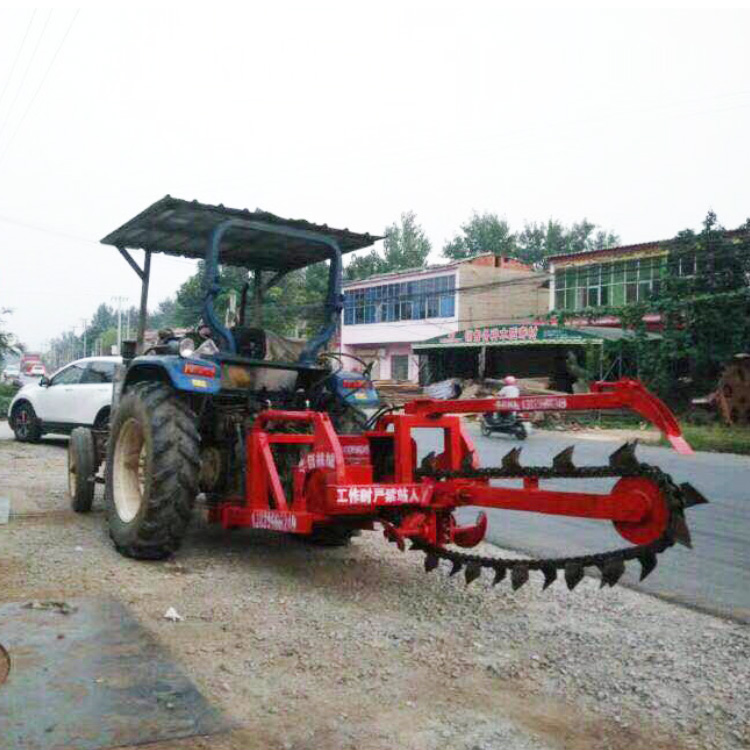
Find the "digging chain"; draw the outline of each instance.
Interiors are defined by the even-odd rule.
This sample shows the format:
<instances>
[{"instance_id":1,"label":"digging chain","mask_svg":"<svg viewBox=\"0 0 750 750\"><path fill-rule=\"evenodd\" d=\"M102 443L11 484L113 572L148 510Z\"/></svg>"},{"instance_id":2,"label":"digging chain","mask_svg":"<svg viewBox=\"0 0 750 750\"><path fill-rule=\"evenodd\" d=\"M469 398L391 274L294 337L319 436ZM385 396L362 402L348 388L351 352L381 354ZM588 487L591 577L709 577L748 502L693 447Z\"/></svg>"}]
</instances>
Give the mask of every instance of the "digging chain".
<instances>
[{"instance_id":1,"label":"digging chain","mask_svg":"<svg viewBox=\"0 0 750 750\"><path fill-rule=\"evenodd\" d=\"M587 566L599 569L601 576L601 585L615 585L625 571L625 563L637 559L641 564L641 581L653 571L657 563L657 556L678 542L690 547L690 537L684 518L685 507L708 501L688 484L676 485L668 474L655 467L638 461L634 453L635 444L626 444L611 456L609 466L575 467L571 461L572 450L568 449L557 456L552 467L523 467L518 462L519 449L515 449L505 456L502 467L482 468L466 467L458 471L437 469L427 458L417 475L435 480L468 479L486 480L497 479L529 479L550 480L554 479L645 478L655 483L666 501L670 516L666 529L661 537L650 543L602 552L576 556L532 559L514 559L470 554L436 545L414 542L411 548L425 552L425 570L429 572L439 566L440 559L451 562L450 576L463 570L467 585L480 576L483 568L494 572L493 585L497 585L509 575L511 586L515 591L528 581L530 570L541 571L544 576L543 590L557 579L558 571L562 571L568 588L572 590L583 579Z\"/></svg>"}]
</instances>

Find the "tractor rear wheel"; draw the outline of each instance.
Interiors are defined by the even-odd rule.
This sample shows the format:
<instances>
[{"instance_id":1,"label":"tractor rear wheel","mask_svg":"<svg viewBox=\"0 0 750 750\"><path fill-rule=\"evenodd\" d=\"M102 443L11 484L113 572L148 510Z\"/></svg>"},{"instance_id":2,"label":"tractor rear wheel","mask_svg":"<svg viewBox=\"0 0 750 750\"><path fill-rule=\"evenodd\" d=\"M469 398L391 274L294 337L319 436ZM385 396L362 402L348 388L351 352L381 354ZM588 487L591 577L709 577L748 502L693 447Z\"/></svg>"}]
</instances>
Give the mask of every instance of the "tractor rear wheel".
<instances>
[{"instance_id":1,"label":"tractor rear wheel","mask_svg":"<svg viewBox=\"0 0 750 750\"><path fill-rule=\"evenodd\" d=\"M127 556L142 559L163 559L175 552L179 547L190 522L198 485L200 464L199 445L200 441L195 415L187 404L167 385L160 383L145 383L136 385L124 395L111 421L110 439L108 444L105 499L110 535L118 551Z\"/></svg>"},{"instance_id":2,"label":"tractor rear wheel","mask_svg":"<svg viewBox=\"0 0 750 750\"><path fill-rule=\"evenodd\" d=\"M94 497L95 485L95 477L97 469L95 444L93 435L90 429L84 427L74 428L71 433L68 448L68 468L69 490L72 509L78 513L86 513L91 511Z\"/></svg>"}]
</instances>

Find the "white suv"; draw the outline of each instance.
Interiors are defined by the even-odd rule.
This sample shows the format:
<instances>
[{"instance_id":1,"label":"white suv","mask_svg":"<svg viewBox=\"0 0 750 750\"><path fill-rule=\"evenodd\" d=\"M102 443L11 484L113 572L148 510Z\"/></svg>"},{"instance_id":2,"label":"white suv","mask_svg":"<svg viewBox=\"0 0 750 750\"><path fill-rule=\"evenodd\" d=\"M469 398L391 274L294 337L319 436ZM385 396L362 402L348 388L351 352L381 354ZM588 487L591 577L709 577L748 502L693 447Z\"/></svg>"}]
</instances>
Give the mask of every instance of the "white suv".
<instances>
[{"instance_id":1,"label":"white suv","mask_svg":"<svg viewBox=\"0 0 750 750\"><path fill-rule=\"evenodd\" d=\"M9 407L9 422L17 440L25 442L37 442L44 433L68 434L77 426L105 428L108 422L113 393L113 379L116 365L122 361L120 357L91 357L78 360L60 369L50 378L43 377L40 381L23 387L15 396Z\"/></svg>"}]
</instances>

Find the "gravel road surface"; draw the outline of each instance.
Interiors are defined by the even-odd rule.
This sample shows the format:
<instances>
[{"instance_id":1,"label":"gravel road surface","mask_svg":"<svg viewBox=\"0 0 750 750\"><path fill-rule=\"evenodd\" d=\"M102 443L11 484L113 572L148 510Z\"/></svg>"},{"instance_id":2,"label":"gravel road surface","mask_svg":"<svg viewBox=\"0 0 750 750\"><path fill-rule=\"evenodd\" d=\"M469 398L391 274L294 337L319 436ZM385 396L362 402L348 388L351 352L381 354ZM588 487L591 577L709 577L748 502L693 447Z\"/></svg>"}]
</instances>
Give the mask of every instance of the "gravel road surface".
<instances>
[{"instance_id":1,"label":"gravel road surface","mask_svg":"<svg viewBox=\"0 0 750 750\"><path fill-rule=\"evenodd\" d=\"M442 571L424 575L421 554L401 554L378 534L366 534L347 549L317 550L281 536L251 532L226 533L196 522L178 557L168 563L140 563L122 558L113 550L105 533L101 511L79 517L69 511L65 485L65 442L23 446L0 438L0 493L11 498L11 521L0 528L0 602L96 596L116 596L165 645L197 686L241 728L225 736L151 745L155 750L342 749L390 750L608 748L615 750L742 748L750 745L750 630L743 624L686 609L623 587L598 591L598 582L588 578L572 594L559 584L542 594L538 580L515 594L482 580L468 588ZM177 624L163 619L170 606L186 618Z\"/></svg>"}]
</instances>

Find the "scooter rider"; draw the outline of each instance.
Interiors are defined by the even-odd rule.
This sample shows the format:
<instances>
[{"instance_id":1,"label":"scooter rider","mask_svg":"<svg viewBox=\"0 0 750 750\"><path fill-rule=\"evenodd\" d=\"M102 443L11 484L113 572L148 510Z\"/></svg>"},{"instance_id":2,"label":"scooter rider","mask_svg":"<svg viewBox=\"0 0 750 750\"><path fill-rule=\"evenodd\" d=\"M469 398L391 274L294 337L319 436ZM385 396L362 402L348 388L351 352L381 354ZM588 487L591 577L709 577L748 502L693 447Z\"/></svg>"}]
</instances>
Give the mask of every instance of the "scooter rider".
<instances>
[{"instance_id":1,"label":"scooter rider","mask_svg":"<svg viewBox=\"0 0 750 750\"><path fill-rule=\"evenodd\" d=\"M513 435L520 440L526 439L527 433L525 426L520 420L516 411L504 412L487 413L483 415L480 427L483 435L487 437L493 432L499 432ZM516 399L520 397L520 390L514 376L508 375L503 380L504 385L496 394L499 399Z\"/></svg>"},{"instance_id":2,"label":"scooter rider","mask_svg":"<svg viewBox=\"0 0 750 750\"><path fill-rule=\"evenodd\" d=\"M520 390L517 384L516 377L509 375L504 378L504 385L497 394L499 398L518 398L520 395ZM505 419L511 422L515 422L517 415L515 411L511 412L507 412L504 414L498 414L499 419Z\"/></svg>"},{"instance_id":3,"label":"scooter rider","mask_svg":"<svg viewBox=\"0 0 750 750\"><path fill-rule=\"evenodd\" d=\"M518 388L516 378L511 375L507 375L503 381L505 385L500 390L497 395L500 398L518 398L520 395L520 389Z\"/></svg>"}]
</instances>

